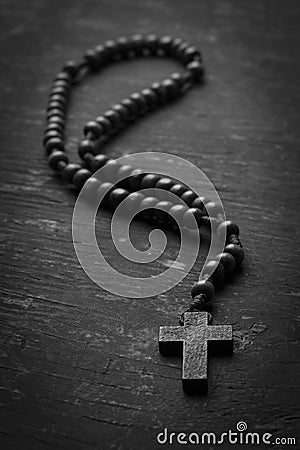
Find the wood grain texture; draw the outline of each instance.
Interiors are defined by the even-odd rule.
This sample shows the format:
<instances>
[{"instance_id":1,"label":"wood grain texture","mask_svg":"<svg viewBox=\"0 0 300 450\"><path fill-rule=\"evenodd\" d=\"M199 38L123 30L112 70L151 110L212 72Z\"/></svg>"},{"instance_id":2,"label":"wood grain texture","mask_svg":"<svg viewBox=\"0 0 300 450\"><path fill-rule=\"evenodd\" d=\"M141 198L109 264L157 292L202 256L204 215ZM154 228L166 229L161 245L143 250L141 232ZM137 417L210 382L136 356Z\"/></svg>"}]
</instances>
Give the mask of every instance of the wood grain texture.
<instances>
[{"instance_id":1,"label":"wood grain texture","mask_svg":"<svg viewBox=\"0 0 300 450\"><path fill-rule=\"evenodd\" d=\"M300 99L299 26L299 1L178 0L152 1L117 0L111 1L1 0L0 67L2 76L0 106L1 158L0 172L1 223L1 384L1 449L157 449L156 436L166 426L170 431L223 433L243 419L251 431L268 432L278 436L296 436L299 428L299 319L297 315L299 296L299 103ZM125 153L150 150L168 152L181 156L200 166L214 183L224 203L227 215L239 224L246 254L243 272L214 299L215 323L232 323L235 341L234 358L214 358L210 365L210 389L207 397L191 398L183 394L180 381L181 363L178 358L162 358L158 351L157 335L159 326L176 324L180 313L188 307L190 286L197 277L201 261L183 282L170 292L144 301L117 298L102 291L87 277L77 261L71 239L71 220L75 196L48 168L41 146L47 90L55 73L68 58L79 59L85 50L107 39L135 32L177 35L191 41L203 51L207 72L205 86L194 89L181 100L142 120L107 146L109 154L119 156ZM177 67L175 63L159 60L143 60L109 67L101 74L88 79L74 92L68 125L69 151L73 157L83 124L123 97L146 86L168 74ZM108 254L110 214L104 211L97 229L100 243ZM133 233L138 246L147 246L147 227L135 223ZM114 264L130 273L143 274L144 269L125 265L119 257L113 256ZM171 241L161 263L164 268L172 258L176 244Z\"/></svg>"}]
</instances>

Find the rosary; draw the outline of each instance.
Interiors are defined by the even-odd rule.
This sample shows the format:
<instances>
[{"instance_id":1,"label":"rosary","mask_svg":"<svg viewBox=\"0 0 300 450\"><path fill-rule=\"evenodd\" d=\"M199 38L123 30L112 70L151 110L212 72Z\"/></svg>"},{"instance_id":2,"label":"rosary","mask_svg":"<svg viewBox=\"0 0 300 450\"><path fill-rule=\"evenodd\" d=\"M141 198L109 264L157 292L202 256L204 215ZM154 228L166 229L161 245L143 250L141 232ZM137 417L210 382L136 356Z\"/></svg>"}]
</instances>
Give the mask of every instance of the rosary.
<instances>
[{"instance_id":1,"label":"rosary","mask_svg":"<svg viewBox=\"0 0 300 450\"><path fill-rule=\"evenodd\" d=\"M203 81L204 71L200 52L191 44L180 39L167 36L161 37L152 34L145 36L137 34L129 38L121 37L115 41L110 40L87 51L81 64L69 61L56 76L50 91L47 107L47 119L43 142L50 167L79 192L96 171L109 164L111 168L126 178L122 186L109 183L109 190L104 200L104 205L114 211L123 200L130 197L130 201L141 206L144 220L156 221L155 207L159 202L158 198L146 196L138 192L140 189L153 188L171 192L181 199L186 206L174 204L166 201L160 207L167 213L171 213L188 227L191 216L195 219L198 227L205 227L210 230L212 226L212 219L207 212L211 203L209 199L197 195L194 191L170 178L163 177L155 173L142 174L131 166L114 164L114 160L97 151L102 144L126 126L145 114L158 108L182 95L194 85ZM183 354L182 373L183 390L187 393L199 393L207 390L207 373L208 349L221 348L225 351L232 352L233 346L232 327L228 325L210 325L212 318L208 310L208 303L214 295L233 274L245 257L239 237L239 227L231 221L215 221L216 233L225 232L226 240L223 252L218 255L218 261L211 261L207 264L214 268L212 274L205 277L194 284L191 290L192 301L188 309L181 315L178 326L159 327L159 350L164 355ZM156 82L139 93L134 93L120 102L94 120L87 122L84 128L84 138L79 145L78 152L81 159L81 164L70 163L65 151L64 134L68 102L72 86L78 84L85 75L91 72L97 72L109 63L140 56L163 56L176 58L184 67L184 73L175 73L161 82ZM97 181L99 189L108 184Z\"/></svg>"}]
</instances>

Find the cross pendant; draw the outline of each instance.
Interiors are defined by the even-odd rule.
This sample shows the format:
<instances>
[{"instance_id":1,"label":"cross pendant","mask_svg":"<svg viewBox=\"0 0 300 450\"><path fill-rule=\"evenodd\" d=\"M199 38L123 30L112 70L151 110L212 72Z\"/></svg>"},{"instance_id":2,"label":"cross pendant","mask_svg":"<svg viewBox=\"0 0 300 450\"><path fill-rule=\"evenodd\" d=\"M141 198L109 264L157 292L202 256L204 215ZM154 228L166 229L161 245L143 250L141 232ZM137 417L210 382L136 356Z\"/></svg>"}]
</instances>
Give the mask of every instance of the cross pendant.
<instances>
[{"instance_id":1,"label":"cross pendant","mask_svg":"<svg viewBox=\"0 0 300 450\"><path fill-rule=\"evenodd\" d=\"M218 325L216 326L208 325L208 312L186 312L184 315L184 326L164 327L160 327L159 334L159 349L162 354L167 356L176 354L182 351L183 355L182 372L182 378L183 388L185 392L191 394L207 390L207 370L208 348L211 350L221 350L223 353L228 352L232 353L233 347L232 327L229 325Z\"/></svg>"}]
</instances>

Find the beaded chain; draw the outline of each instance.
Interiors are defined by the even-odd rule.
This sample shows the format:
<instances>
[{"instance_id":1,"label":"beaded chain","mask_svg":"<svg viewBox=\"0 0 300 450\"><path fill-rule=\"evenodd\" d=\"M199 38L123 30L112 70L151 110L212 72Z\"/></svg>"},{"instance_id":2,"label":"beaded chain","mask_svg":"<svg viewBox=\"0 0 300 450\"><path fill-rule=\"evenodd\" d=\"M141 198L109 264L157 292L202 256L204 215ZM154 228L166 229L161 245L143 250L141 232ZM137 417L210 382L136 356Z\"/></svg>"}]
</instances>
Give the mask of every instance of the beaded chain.
<instances>
[{"instance_id":1,"label":"beaded chain","mask_svg":"<svg viewBox=\"0 0 300 450\"><path fill-rule=\"evenodd\" d=\"M113 210L127 197L133 205L140 205L144 211L143 218L147 220L161 219L157 222L164 223L164 218L153 213L157 204L166 214L170 212L177 220L182 220L185 226L189 227L193 215L198 226L212 227L212 220L208 215L207 210L213 210L214 204L204 197L200 197L186 186L166 177L151 173L145 175L128 165L120 165L106 155L99 153L99 149L110 137L135 120L177 98L188 90L195 84L203 81L204 70L200 52L191 44L180 39L167 36L161 37L152 34L145 36L137 34L129 38L121 37L115 41L110 40L87 51L82 62L78 64L72 61L67 62L55 78L50 92L47 107L47 122L43 142L50 167L62 176L65 181L72 184L77 191L81 190L87 180L92 180L91 175L105 165L109 164L109 171L112 177L117 173L126 179L120 186L107 181L99 185L98 192L109 187L109 191L104 200L104 204ZM84 76L90 72L97 72L109 63L140 56L163 56L176 58L184 67L184 73L174 73L169 77L160 82L156 82L139 93L134 93L117 104L96 119L88 122L84 127L84 137L77 149L82 162L78 164L70 163L65 151L64 134L68 102L72 86L78 84ZM203 279L194 284L191 291L192 302L186 312L209 311L208 303L212 298L216 290L220 289L226 281L230 280L245 257L240 240L238 226L230 221L217 223L217 234L226 229L226 244L222 253L218 255L219 263L210 260L205 268L211 273L211 267L215 269L211 276L203 274ZM174 204L168 201L160 201L155 197L146 197L137 190L153 188L169 191L179 197L185 202L186 206ZM184 314L182 314L178 323L184 324Z\"/></svg>"}]
</instances>

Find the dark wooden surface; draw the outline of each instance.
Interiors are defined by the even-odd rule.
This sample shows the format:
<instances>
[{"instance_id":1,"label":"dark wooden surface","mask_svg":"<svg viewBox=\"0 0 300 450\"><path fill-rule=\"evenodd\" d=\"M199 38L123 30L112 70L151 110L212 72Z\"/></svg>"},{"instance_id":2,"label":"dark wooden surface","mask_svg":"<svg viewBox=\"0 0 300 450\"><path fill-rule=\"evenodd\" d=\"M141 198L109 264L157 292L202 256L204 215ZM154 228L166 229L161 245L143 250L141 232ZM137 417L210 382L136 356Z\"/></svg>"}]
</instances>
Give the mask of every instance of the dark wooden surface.
<instances>
[{"instance_id":1,"label":"dark wooden surface","mask_svg":"<svg viewBox=\"0 0 300 450\"><path fill-rule=\"evenodd\" d=\"M131 0L99 1L1 0L0 54L1 88L0 115L1 151L1 235L1 422L1 449L155 449L156 435L166 427L171 431L223 433L244 419L250 431L269 432L277 436L296 436L299 429L299 335L297 308L299 297L299 106L300 102L299 27L299 1L138 1ZM199 165L213 181L223 199L227 215L239 223L246 252L245 271L214 300L215 324L233 324L235 348L233 358L210 359L209 395L197 398L184 395L180 382L181 362L178 358L164 358L158 353L158 326L176 325L179 314L189 302L190 283L197 277L197 270L171 292L143 301L117 298L104 292L87 277L77 261L71 238L71 221L75 196L48 168L41 145L47 89L55 73L68 58L79 59L84 50L107 39L135 32L179 35L203 49L207 70L207 84L194 89L180 101L146 118L107 146L107 151L116 157L128 152L154 150L175 153ZM145 60L110 67L100 75L89 79L74 93L68 129L70 153L75 157L75 147L85 121L103 112L110 104L168 74L177 66L169 61ZM109 214L104 212L98 231L104 249L109 235ZM141 223L135 226L135 239L143 246L147 241L147 233ZM172 253L172 241L166 261Z\"/></svg>"}]
</instances>

